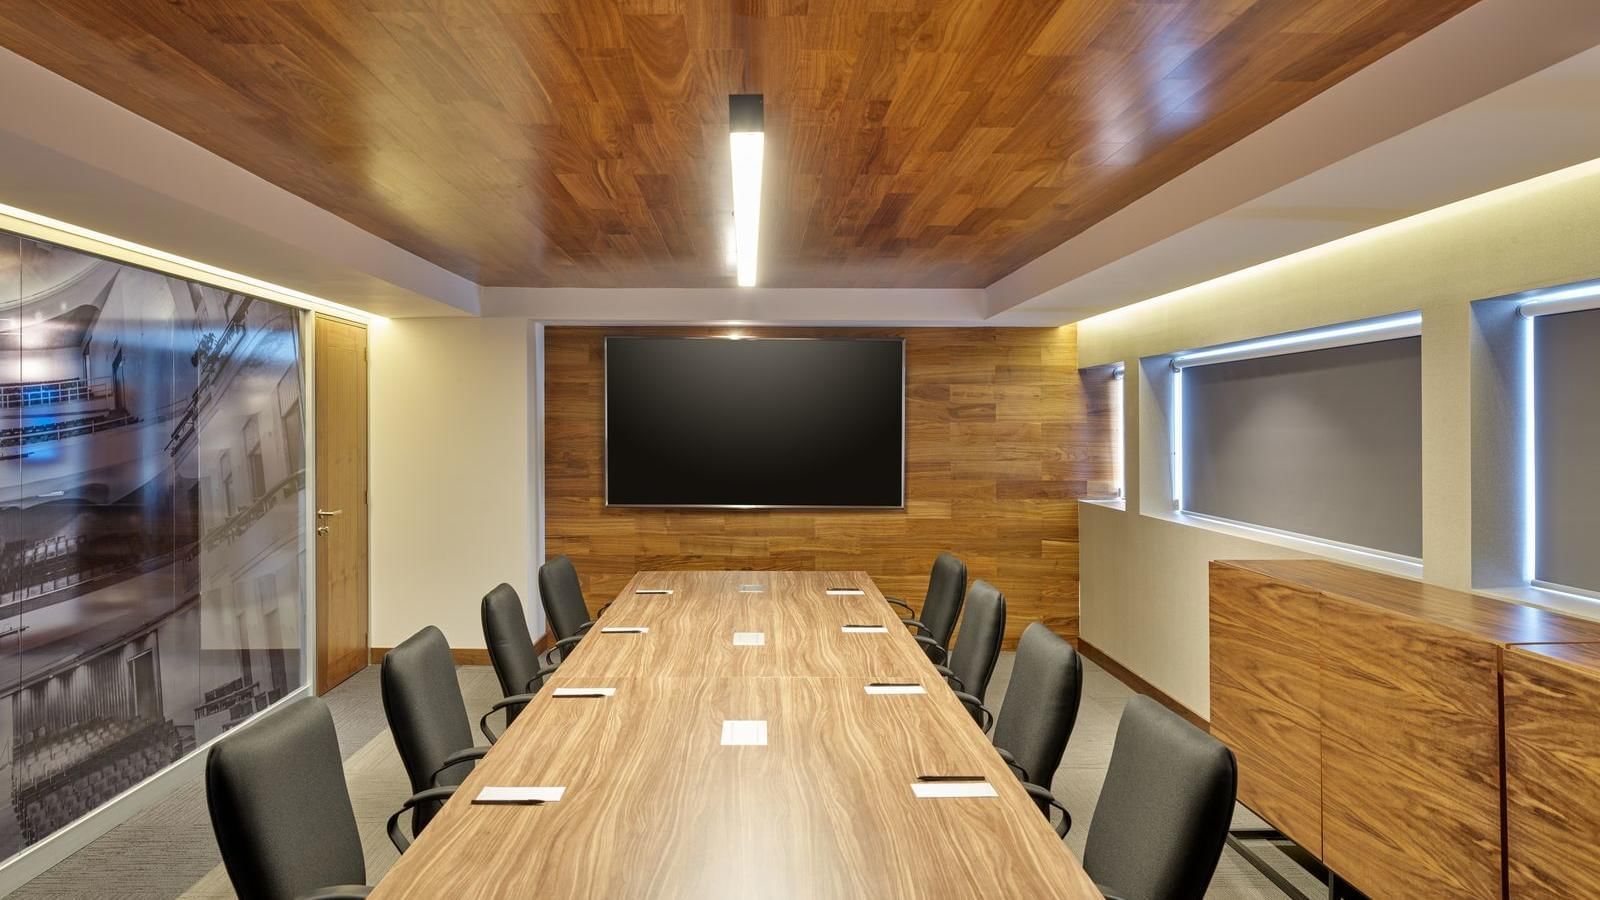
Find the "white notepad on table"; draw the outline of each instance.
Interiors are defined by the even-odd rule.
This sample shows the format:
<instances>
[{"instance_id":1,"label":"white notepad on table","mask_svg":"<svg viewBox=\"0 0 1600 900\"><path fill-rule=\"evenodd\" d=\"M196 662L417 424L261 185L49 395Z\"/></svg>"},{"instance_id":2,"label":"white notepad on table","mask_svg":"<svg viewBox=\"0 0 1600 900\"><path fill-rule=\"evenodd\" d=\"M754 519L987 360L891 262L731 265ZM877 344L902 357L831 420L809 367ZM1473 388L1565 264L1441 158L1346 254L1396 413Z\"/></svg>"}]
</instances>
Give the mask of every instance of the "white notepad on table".
<instances>
[{"instance_id":1,"label":"white notepad on table","mask_svg":"<svg viewBox=\"0 0 1600 900\"><path fill-rule=\"evenodd\" d=\"M765 746L767 742L767 722L763 720L725 720L723 726L721 744L725 746Z\"/></svg>"},{"instance_id":2,"label":"white notepad on table","mask_svg":"<svg viewBox=\"0 0 1600 900\"><path fill-rule=\"evenodd\" d=\"M557 802L564 797L565 786L486 786L481 789L473 802L483 804L531 804Z\"/></svg>"},{"instance_id":3,"label":"white notepad on table","mask_svg":"<svg viewBox=\"0 0 1600 900\"><path fill-rule=\"evenodd\" d=\"M826 595L837 596L860 596L865 594L864 590L853 588L830 588L826 590Z\"/></svg>"},{"instance_id":4,"label":"white notepad on table","mask_svg":"<svg viewBox=\"0 0 1600 900\"><path fill-rule=\"evenodd\" d=\"M617 690L613 687L558 687L553 690L553 696L558 697L608 697L613 696Z\"/></svg>"},{"instance_id":5,"label":"white notepad on table","mask_svg":"<svg viewBox=\"0 0 1600 900\"><path fill-rule=\"evenodd\" d=\"M640 626L610 626L600 628L601 633L610 634L645 634L649 631L648 627Z\"/></svg>"},{"instance_id":6,"label":"white notepad on table","mask_svg":"<svg viewBox=\"0 0 1600 900\"><path fill-rule=\"evenodd\" d=\"M645 595L669 595L673 594L673 590L669 589L637 589L634 594Z\"/></svg>"},{"instance_id":7,"label":"white notepad on table","mask_svg":"<svg viewBox=\"0 0 1600 900\"><path fill-rule=\"evenodd\" d=\"M919 782L911 784L915 797L923 799L952 798L973 798L996 797L997 793L993 785L985 781L954 781L950 782Z\"/></svg>"},{"instance_id":8,"label":"white notepad on table","mask_svg":"<svg viewBox=\"0 0 1600 900\"><path fill-rule=\"evenodd\" d=\"M841 632L849 634L864 634L887 633L887 626L877 625L842 625Z\"/></svg>"},{"instance_id":9,"label":"white notepad on table","mask_svg":"<svg viewBox=\"0 0 1600 900\"><path fill-rule=\"evenodd\" d=\"M765 637L764 632L733 632L732 642L734 646L764 646L765 642Z\"/></svg>"}]
</instances>

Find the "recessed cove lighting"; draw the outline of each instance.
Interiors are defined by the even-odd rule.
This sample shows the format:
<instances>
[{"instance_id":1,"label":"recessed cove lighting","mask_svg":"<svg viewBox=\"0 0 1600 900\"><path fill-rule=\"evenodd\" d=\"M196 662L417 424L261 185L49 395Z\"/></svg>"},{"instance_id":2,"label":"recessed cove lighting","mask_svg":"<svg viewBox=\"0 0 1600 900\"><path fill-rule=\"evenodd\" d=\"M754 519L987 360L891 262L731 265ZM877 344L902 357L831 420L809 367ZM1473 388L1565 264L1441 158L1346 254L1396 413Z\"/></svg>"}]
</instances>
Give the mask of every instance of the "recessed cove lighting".
<instances>
[{"instance_id":1,"label":"recessed cove lighting","mask_svg":"<svg viewBox=\"0 0 1600 900\"><path fill-rule=\"evenodd\" d=\"M1372 341L1414 336L1420 333L1422 317L1417 311L1363 322L1327 327L1182 353L1173 357L1172 364L1176 368L1203 363L1212 363L1274 355L1284 352L1300 352Z\"/></svg>"},{"instance_id":2,"label":"recessed cove lighting","mask_svg":"<svg viewBox=\"0 0 1600 900\"><path fill-rule=\"evenodd\" d=\"M749 287L756 285L764 143L763 95L757 94L736 94L729 96L730 143L734 206L734 250L738 286Z\"/></svg>"}]
</instances>

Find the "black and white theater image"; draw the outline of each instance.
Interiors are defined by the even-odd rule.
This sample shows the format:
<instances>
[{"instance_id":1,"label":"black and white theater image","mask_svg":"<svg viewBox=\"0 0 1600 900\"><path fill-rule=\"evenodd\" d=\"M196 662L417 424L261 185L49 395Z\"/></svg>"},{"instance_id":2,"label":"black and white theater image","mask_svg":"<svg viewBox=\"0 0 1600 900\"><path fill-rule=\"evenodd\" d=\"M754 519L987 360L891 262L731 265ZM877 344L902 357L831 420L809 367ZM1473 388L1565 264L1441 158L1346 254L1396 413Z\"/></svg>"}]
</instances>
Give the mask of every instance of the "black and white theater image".
<instances>
[{"instance_id":1,"label":"black and white theater image","mask_svg":"<svg viewBox=\"0 0 1600 900\"><path fill-rule=\"evenodd\" d=\"M0 582L0 852L12 854L98 807L302 684L302 520L305 471L296 317L280 305L11 235L0 237Z\"/></svg>"}]
</instances>

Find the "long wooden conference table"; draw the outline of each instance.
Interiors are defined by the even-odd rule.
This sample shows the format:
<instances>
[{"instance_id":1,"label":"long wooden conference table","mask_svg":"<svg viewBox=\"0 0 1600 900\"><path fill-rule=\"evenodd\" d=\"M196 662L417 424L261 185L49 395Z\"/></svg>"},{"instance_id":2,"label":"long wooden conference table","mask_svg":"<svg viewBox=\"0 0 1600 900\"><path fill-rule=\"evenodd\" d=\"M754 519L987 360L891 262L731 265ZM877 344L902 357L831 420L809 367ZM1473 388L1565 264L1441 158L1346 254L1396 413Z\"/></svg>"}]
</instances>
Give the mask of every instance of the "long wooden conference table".
<instances>
[{"instance_id":1,"label":"long wooden conference table","mask_svg":"<svg viewBox=\"0 0 1600 900\"><path fill-rule=\"evenodd\" d=\"M863 572L639 572L371 896L375 898L890 898L1102 897ZM997 796L920 798L912 791L920 776L983 776ZM471 802L485 786L563 787L561 800L537 805L486 805ZM915 683L924 693L868 693L869 684ZM604 696L558 696L582 688L614 688Z\"/></svg>"}]
</instances>

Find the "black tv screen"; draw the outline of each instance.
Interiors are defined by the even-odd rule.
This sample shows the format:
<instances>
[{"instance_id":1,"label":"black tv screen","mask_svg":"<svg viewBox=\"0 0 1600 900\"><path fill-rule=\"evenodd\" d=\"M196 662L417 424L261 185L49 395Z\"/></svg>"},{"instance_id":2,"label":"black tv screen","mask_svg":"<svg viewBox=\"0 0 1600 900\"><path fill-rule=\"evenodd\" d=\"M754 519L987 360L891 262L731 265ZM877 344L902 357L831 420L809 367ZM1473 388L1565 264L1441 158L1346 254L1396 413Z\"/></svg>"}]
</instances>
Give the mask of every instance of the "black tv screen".
<instances>
[{"instance_id":1,"label":"black tv screen","mask_svg":"<svg viewBox=\"0 0 1600 900\"><path fill-rule=\"evenodd\" d=\"M904 480L904 346L900 339L707 339L656 337L608 337L605 342L606 503L619 506L902 507Z\"/></svg>"}]
</instances>

